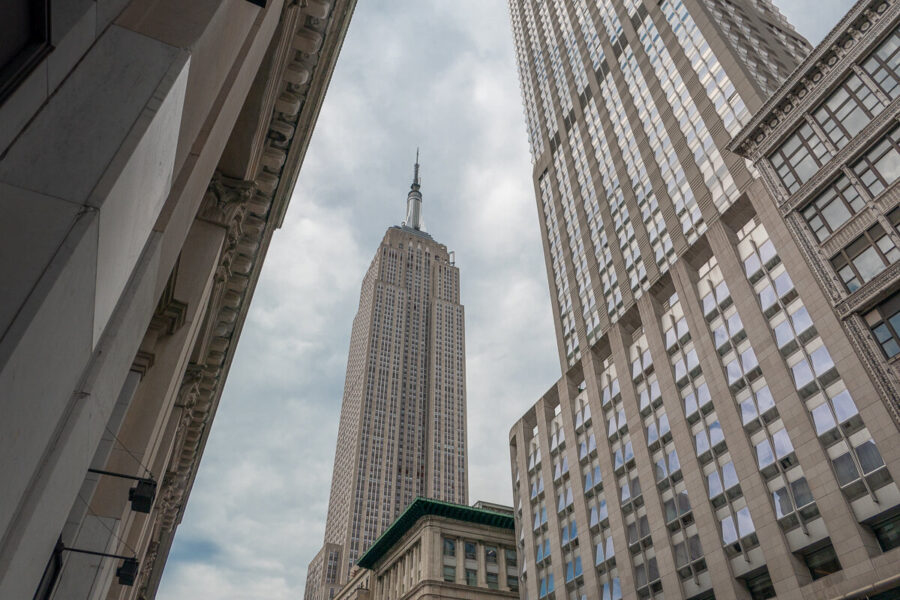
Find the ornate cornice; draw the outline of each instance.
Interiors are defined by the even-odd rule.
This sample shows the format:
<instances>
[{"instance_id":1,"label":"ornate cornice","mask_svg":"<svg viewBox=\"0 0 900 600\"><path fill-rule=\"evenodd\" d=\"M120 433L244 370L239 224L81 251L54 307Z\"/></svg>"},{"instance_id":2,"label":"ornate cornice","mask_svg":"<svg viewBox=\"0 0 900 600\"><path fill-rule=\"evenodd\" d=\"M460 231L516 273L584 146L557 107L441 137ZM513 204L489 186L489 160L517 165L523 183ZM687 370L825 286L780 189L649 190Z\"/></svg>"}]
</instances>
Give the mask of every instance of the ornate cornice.
<instances>
[{"instance_id":1,"label":"ornate cornice","mask_svg":"<svg viewBox=\"0 0 900 600\"><path fill-rule=\"evenodd\" d=\"M154 512L150 540L138 581L139 599L153 598L175 529L180 521L190 492L253 293L272 234L279 225L288 201L341 45L357 0L304 0L285 4L282 23L297 23L296 30L281 34L290 36L292 49L284 55L286 65L279 71L283 78L273 85L279 95L270 118L257 173L253 181L241 181L216 173L211 180L196 218L224 227L226 232L203 324L192 354L195 359L185 373L176 404L182 411ZM289 18L299 9L299 18Z\"/></svg>"},{"instance_id":2,"label":"ornate cornice","mask_svg":"<svg viewBox=\"0 0 900 600\"><path fill-rule=\"evenodd\" d=\"M822 91L830 89L831 85L848 72L851 62L856 60L894 21L900 6L895 0L860 0L764 104L751 120L734 138L727 148L733 152L756 161L784 135L818 101Z\"/></svg>"}]
</instances>

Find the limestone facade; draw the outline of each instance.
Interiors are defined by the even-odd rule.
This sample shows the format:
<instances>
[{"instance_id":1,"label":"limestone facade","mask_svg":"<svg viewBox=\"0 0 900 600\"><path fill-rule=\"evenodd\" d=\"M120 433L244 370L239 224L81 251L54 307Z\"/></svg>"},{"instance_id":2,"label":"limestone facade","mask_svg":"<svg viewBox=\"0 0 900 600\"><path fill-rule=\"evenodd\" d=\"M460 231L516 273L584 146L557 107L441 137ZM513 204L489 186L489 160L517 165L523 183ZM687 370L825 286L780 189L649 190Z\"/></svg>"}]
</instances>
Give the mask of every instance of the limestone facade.
<instances>
[{"instance_id":1,"label":"limestone facade","mask_svg":"<svg viewBox=\"0 0 900 600\"><path fill-rule=\"evenodd\" d=\"M249 1L50 0L47 47L31 55L27 43L14 50L17 77L0 82L0 207L3 213L0 264L5 282L0 305L0 468L0 598L153 598L187 501L271 237L282 221L355 3L351 0ZM87 469L144 479L157 487L148 513L133 511L128 495L136 482ZM123 560L73 552L80 549L137 559L139 567L133 585L120 585L116 573Z\"/></svg>"}]
</instances>

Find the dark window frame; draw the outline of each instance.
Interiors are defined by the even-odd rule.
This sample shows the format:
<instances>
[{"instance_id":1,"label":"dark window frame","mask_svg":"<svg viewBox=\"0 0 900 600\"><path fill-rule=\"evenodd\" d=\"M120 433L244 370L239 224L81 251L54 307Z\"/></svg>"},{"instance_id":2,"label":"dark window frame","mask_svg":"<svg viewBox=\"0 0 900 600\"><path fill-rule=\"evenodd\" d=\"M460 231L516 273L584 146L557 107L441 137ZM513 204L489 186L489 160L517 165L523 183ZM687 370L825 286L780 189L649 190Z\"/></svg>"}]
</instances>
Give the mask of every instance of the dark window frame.
<instances>
[{"instance_id":1,"label":"dark window frame","mask_svg":"<svg viewBox=\"0 0 900 600\"><path fill-rule=\"evenodd\" d=\"M854 293L898 260L890 260L887 255L892 250L885 252L878 243L885 238L890 242L896 252L900 252L889 235L880 224L875 224L836 254L830 261L838 276L849 293ZM866 279L863 275L855 261L870 248L874 249L878 257L882 262L882 268ZM846 269L850 270L846 273L841 273Z\"/></svg>"},{"instance_id":2,"label":"dark window frame","mask_svg":"<svg viewBox=\"0 0 900 600\"><path fill-rule=\"evenodd\" d=\"M841 149L885 108L878 96L856 73L851 73L826 99L821 102L811 115L814 120L837 149ZM847 124L851 121L850 117L860 112L867 119L856 130L848 129ZM836 106L831 106L835 100L839 100Z\"/></svg>"},{"instance_id":3,"label":"dark window frame","mask_svg":"<svg viewBox=\"0 0 900 600\"><path fill-rule=\"evenodd\" d=\"M791 134L768 158L778 177L790 194L794 193L814 175L816 171L829 161L832 155L822 139L818 136L808 122L804 121ZM799 165L810 158L815 164L815 168L805 176L802 170L798 169Z\"/></svg>"},{"instance_id":4,"label":"dark window frame","mask_svg":"<svg viewBox=\"0 0 900 600\"><path fill-rule=\"evenodd\" d=\"M883 42L861 62L860 67L887 96L892 99L900 95L900 76L897 75L900 70L900 26L891 32ZM884 85L888 81L892 85Z\"/></svg>"},{"instance_id":5,"label":"dark window frame","mask_svg":"<svg viewBox=\"0 0 900 600\"><path fill-rule=\"evenodd\" d=\"M0 66L0 107L4 103L52 49L51 36L50 0L25 0L31 10L30 37L23 47L5 64Z\"/></svg>"},{"instance_id":6,"label":"dark window frame","mask_svg":"<svg viewBox=\"0 0 900 600\"><path fill-rule=\"evenodd\" d=\"M819 242L824 241L865 208L867 200L849 178L845 175L841 175L801 211L802 216ZM828 217L829 207L833 206L836 201L850 215L840 223L832 223Z\"/></svg>"},{"instance_id":7,"label":"dark window frame","mask_svg":"<svg viewBox=\"0 0 900 600\"><path fill-rule=\"evenodd\" d=\"M900 354L900 319L896 322L892 322L893 318L900 315L900 291L895 293L883 301L866 314L865 318L871 332L886 358L890 359ZM887 349L890 341L897 347L897 351L892 353ZM891 337L883 337L882 333L887 333Z\"/></svg>"},{"instance_id":8,"label":"dark window frame","mask_svg":"<svg viewBox=\"0 0 900 600\"><path fill-rule=\"evenodd\" d=\"M886 176L879 168L879 163L892 152L896 155L896 160L900 163L900 126L897 126L869 148L866 153L852 164L851 169L872 198L876 198L895 182L897 178L888 180ZM874 177L868 177L867 173L871 173Z\"/></svg>"}]
</instances>

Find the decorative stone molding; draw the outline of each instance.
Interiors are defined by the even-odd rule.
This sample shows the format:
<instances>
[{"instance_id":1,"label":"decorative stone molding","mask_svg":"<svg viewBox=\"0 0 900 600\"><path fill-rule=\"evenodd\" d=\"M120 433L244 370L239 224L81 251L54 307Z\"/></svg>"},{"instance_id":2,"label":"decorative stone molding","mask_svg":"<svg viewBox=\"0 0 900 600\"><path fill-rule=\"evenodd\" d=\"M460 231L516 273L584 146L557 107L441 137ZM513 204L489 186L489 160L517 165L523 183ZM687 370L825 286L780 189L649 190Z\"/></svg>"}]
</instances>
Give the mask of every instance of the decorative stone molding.
<instances>
[{"instance_id":1,"label":"decorative stone molding","mask_svg":"<svg viewBox=\"0 0 900 600\"><path fill-rule=\"evenodd\" d=\"M136 355L131 367L131 370L139 373L143 379L147 372L153 365L155 360L155 354L141 350L139 350Z\"/></svg>"},{"instance_id":2,"label":"decorative stone molding","mask_svg":"<svg viewBox=\"0 0 900 600\"><path fill-rule=\"evenodd\" d=\"M174 531L181 519L234 351L272 232L279 227L302 160L356 0L302 0L286 5L282 14L282 25L293 29L282 34L290 37L290 50L283 55L284 67L272 67L281 77L274 85L275 101L259 163L259 169L253 182L233 179L216 172L204 196L196 218L227 228L202 326L192 354L196 362L187 368L178 393L177 404L183 412L177 425L170 454L152 519L150 544L140 574L140 598L153 598Z\"/></svg>"},{"instance_id":3,"label":"decorative stone molding","mask_svg":"<svg viewBox=\"0 0 900 600\"><path fill-rule=\"evenodd\" d=\"M900 5L894 0L873 0L867 4L861 4L855 7L843 18L827 37L777 90L728 146L730 150L755 161L802 117L819 98L818 91L827 89L850 68L847 64L863 52L858 48L878 36L892 21Z\"/></svg>"},{"instance_id":4,"label":"decorative stone molding","mask_svg":"<svg viewBox=\"0 0 900 600\"><path fill-rule=\"evenodd\" d=\"M256 187L256 183L230 178L216 170L208 187L199 210L197 218L228 228L232 226L235 221L240 220L239 214L246 203L252 196Z\"/></svg>"},{"instance_id":5,"label":"decorative stone molding","mask_svg":"<svg viewBox=\"0 0 900 600\"><path fill-rule=\"evenodd\" d=\"M874 339L860 315L852 314L847 318L841 321L855 353L859 356L864 367L882 398L886 399L885 403L896 425L900 425L900 382L890 366L885 364L884 356L879 348L875 347Z\"/></svg>"},{"instance_id":6,"label":"decorative stone molding","mask_svg":"<svg viewBox=\"0 0 900 600\"><path fill-rule=\"evenodd\" d=\"M144 559L141 563L138 579L142 583L138 592L138 600L149 600L147 593L147 584L149 580L149 576L158 554L160 545L158 541L151 541L144 555Z\"/></svg>"},{"instance_id":7,"label":"decorative stone molding","mask_svg":"<svg viewBox=\"0 0 900 600\"><path fill-rule=\"evenodd\" d=\"M149 330L158 332L162 335L172 335L184 324L187 306L174 297L174 293L178 268L178 261L177 261L171 272L151 320Z\"/></svg>"}]
</instances>

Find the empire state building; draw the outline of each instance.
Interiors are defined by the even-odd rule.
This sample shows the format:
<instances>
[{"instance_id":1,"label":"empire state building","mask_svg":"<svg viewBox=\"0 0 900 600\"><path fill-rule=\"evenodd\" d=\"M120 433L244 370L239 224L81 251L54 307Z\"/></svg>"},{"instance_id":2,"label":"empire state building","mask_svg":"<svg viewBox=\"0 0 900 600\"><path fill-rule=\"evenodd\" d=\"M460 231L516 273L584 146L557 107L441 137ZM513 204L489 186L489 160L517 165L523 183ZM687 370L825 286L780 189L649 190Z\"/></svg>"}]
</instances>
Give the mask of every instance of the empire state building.
<instances>
[{"instance_id":1,"label":"empire state building","mask_svg":"<svg viewBox=\"0 0 900 600\"><path fill-rule=\"evenodd\" d=\"M389 226L362 282L359 306L352 328L332 480L324 544L308 568L305 600L328 598L347 580L348 573L357 559L418 495L461 504L468 503L464 310L459 298L459 272L448 249L424 230L418 161L407 200L406 218L400 226Z\"/></svg>"}]
</instances>

